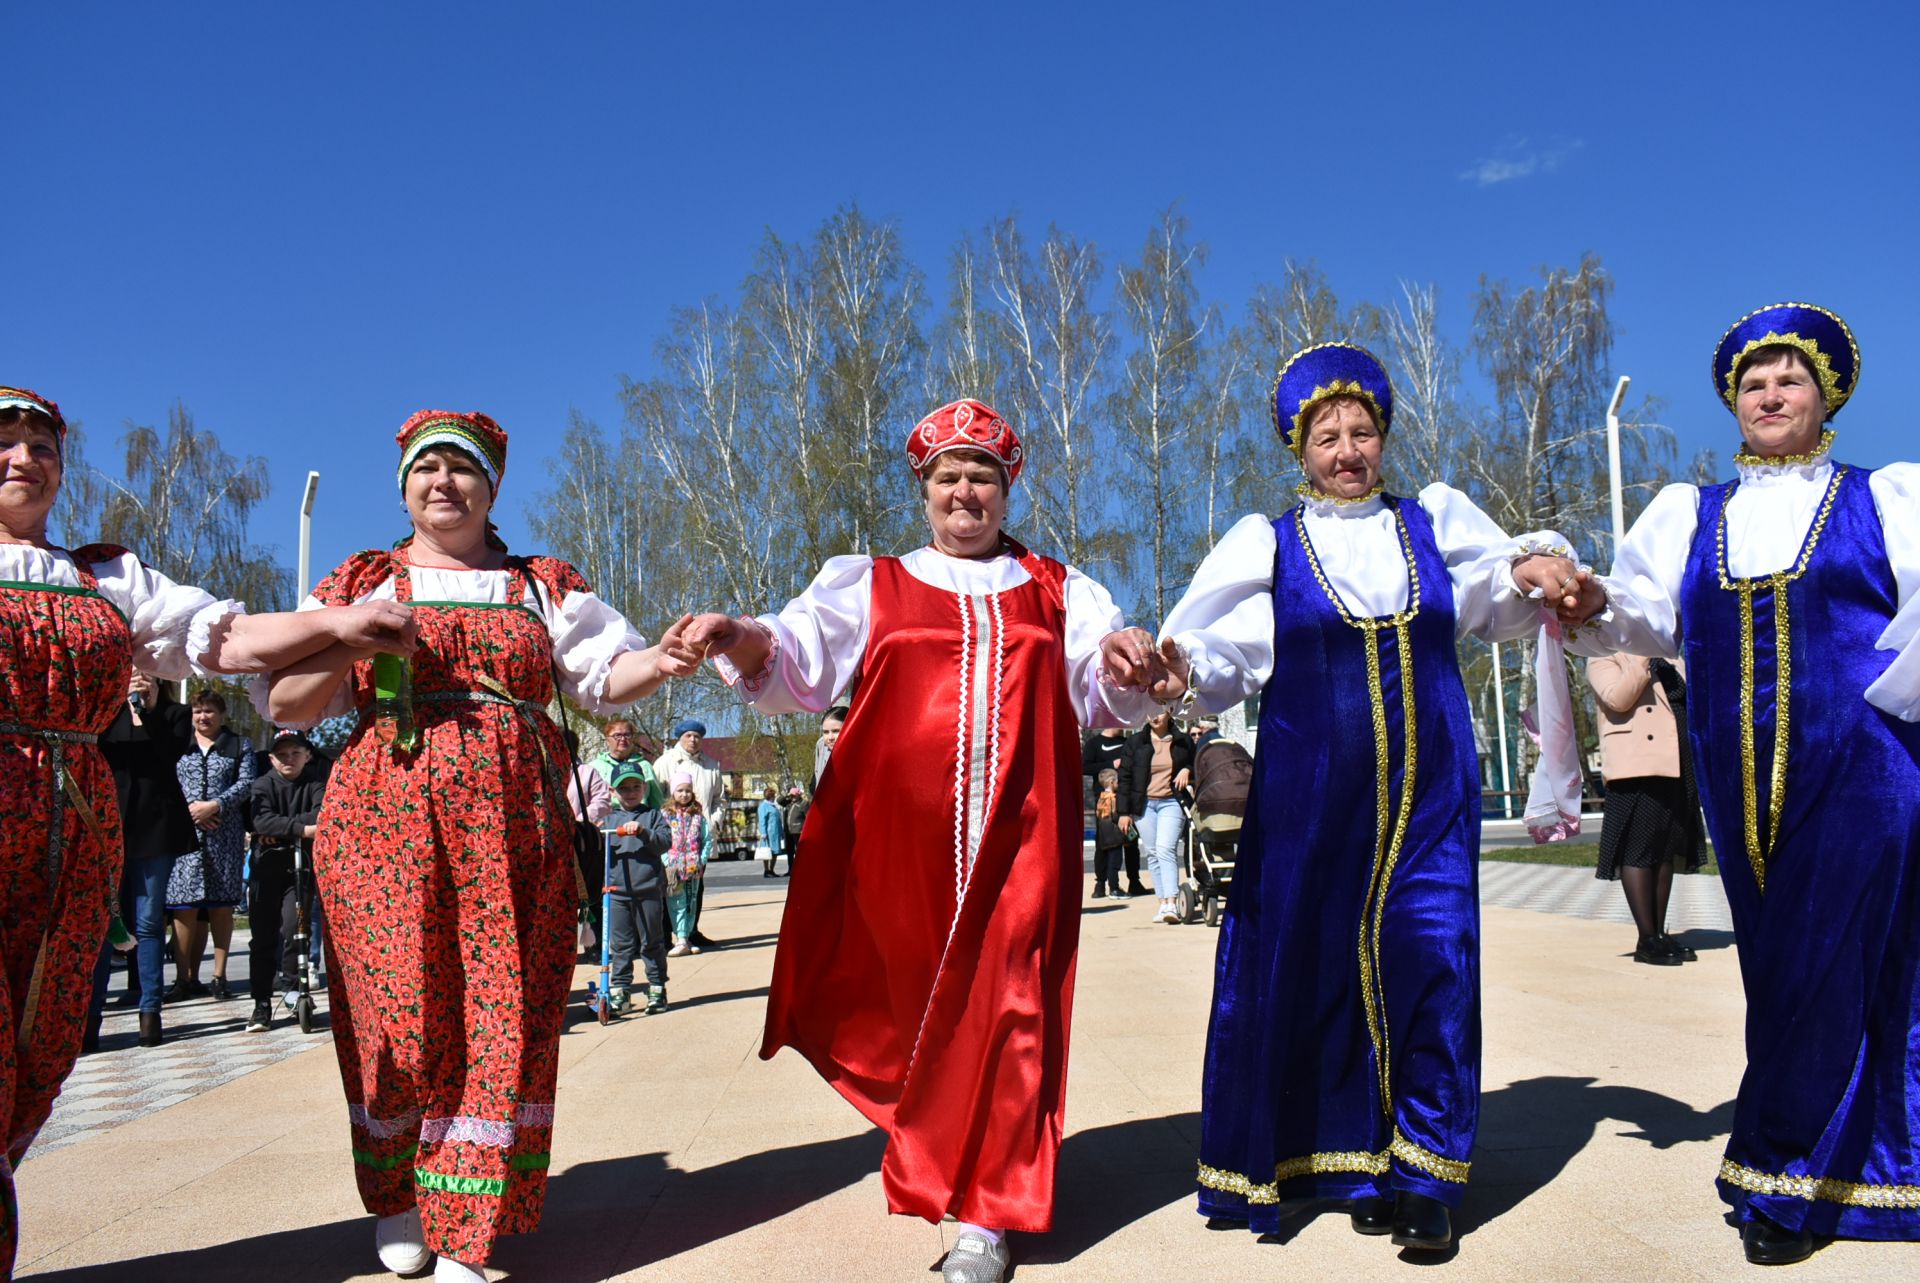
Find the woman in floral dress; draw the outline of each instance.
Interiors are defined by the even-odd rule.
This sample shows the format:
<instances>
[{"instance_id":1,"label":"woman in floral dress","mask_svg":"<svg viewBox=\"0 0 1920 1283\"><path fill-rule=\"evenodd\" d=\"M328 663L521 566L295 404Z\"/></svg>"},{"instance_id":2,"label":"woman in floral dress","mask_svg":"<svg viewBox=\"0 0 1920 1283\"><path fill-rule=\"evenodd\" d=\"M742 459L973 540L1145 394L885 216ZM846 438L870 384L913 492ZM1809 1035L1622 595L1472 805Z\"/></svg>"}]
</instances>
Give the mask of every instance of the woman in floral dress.
<instances>
[{"instance_id":1,"label":"woman in floral dress","mask_svg":"<svg viewBox=\"0 0 1920 1283\"><path fill-rule=\"evenodd\" d=\"M399 480L414 532L393 549L356 553L325 579L301 609L385 600L410 604L419 635L407 694L377 712L374 651L341 645L273 676L267 700L275 721L301 723L357 708L362 718L334 769L315 844L316 873L327 920L333 1028L348 1105L353 1163L383 1264L401 1274L421 1269L437 1254L436 1279L477 1280L499 1234L534 1230L542 1210L553 1120L558 1047L574 949L576 884L571 815L565 799L566 746L546 711L557 679L564 693L601 712L614 712L693 664L667 654L678 633L653 649L563 561L510 555L487 521L505 465L508 435L487 415L420 411L401 428Z\"/></svg>"},{"instance_id":2,"label":"woman in floral dress","mask_svg":"<svg viewBox=\"0 0 1920 1283\"><path fill-rule=\"evenodd\" d=\"M55 402L24 389L0 385L0 810L8 819L0 828L0 1003L9 1025L0 1030L0 1121L7 1129L0 1169L0 1275L10 1279L19 1230L12 1173L33 1141L79 1052L94 966L106 934L122 862L121 831L113 778L96 742L124 702L133 666L170 680L202 671L255 671L294 662L335 641L410 647L405 610L384 606L296 619L291 614L246 616L238 604L168 580L122 548L96 544L70 552L47 541L47 521L63 480L65 423Z\"/></svg>"},{"instance_id":3,"label":"woman in floral dress","mask_svg":"<svg viewBox=\"0 0 1920 1283\"><path fill-rule=\"evenodd\" d=\"M255 775L253 746L226 728L225 700L215 691L198 692L190 703L194 731L191 749L176 762L175 771L195 825L197 842L194 849L175 856L167 891L167 907L173 918L177 979L181 997L200 993L199 967L210 931L215 953L211 994L220 1001L229 997L226 972L234 909L243 900L246 826L244 807Z\"/></svg>"}]
</instances>

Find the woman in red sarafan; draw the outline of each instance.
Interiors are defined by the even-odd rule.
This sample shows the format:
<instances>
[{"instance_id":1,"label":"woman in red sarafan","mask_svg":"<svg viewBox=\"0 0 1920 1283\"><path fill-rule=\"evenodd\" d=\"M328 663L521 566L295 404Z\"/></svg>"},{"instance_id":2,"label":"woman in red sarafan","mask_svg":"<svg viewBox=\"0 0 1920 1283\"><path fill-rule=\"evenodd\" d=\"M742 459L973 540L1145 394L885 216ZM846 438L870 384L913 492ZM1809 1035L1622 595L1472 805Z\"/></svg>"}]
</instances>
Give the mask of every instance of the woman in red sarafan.
<instances>
[{"instance_id":1,"label":"woman in red sarafan","mask_svg":"<svg viewBox=\"0 0 1920 1283\"><path fill-rule=\"evenodd\" d=\"M864 1115L890 1134L882 1172L890 1210L935 1221L950 1213L963 1222L943 1270L948 1281L998 1280L1009 1263L1004 1232L1049 1230L1063 1113L1071 1001L1080 916L1081 835L1078 725L1140 722L1152 699L1122 683L1144 683L1159 675L1150 637L1124 623L1102 586L1002 534L1008 491L1025 458L1015 431L985 404L965 399L936 410L910 432L906 451L924 498L932 542L901 557L836 556L781 613L743 621L705 614L687 628L687 643L719 654L722 673L762 712L825 711L851 682L850 712L818 788L801 840L811 859L794 874L776 958L762 1057L792 1045Z\"/></svg>"},{"instance_id":2,"label":"woman in red sarafan","mask_svg":"<svg viewBox=\"0 0 1920 1283\"><path fill-rule=\"evenodd\" d=\"M362 717L332 774L316 837L314 863L327 918L333 1028L348 1106L352 1156L363 1202L377 1216L376 1249L387 1268L409 1274L437 1255L437 1279L478 1280L497 1234L533 1231L541 1216L553 1121L558 1049L574 951L575 867L565 785L567 749L547 713L556 674L565 694L609 714L694 665L647 643L563 561L511 556L487 521L504 468L508 435L485 415L422 410L401 428L399 480L414 532L394 550L357 553L319 584L302 609L382 600L407 604L418 631L406 715L376 716L373 652L339 645L273 676L265 697L275 720L298 724L358 708Z\"/></svg>"},{"instance_id":3,"label":"woman in red sarafan","mask_svg":"<svg viewBox=\"0 0 1920 1283\"><path fill-rule=\"evenodd\" d=\"M48 517L63 481L65 422L55 402L24 389L0 385L0 812L0 1004L9 1023L0 1032L0 1123L7 1128L0 1170L0 1275L10 1279L19 1235L13 1169L23 1159L79 1053L94 966L106 936L123 857L113 778L96 743L126 697L133 666L171 681L199 672L251 671L300 659L343 637L406 648L405 612L389 606L296 619L288 614L245 616L242 607L156 574L123 548L97 544L70 552L47 541Z\"/></svg>"}]
</instances>

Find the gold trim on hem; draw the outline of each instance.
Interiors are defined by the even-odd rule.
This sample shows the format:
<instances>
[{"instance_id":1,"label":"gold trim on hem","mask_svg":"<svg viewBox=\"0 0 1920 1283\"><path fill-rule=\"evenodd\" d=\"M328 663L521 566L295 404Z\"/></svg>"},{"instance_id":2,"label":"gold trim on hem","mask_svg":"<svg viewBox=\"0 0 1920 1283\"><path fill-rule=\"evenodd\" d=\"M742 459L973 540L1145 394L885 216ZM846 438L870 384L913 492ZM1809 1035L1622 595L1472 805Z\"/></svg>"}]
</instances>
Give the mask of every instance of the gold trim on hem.
<instances>
[{"instance_id":1,"label":"gold trim on hem","mask_svg":"<svg viewBox=\"0 0 1920 1283\"><path fill-rule=\"evenodd\" d=\"M1323 502L1338 506L1347 506L1361 504L1379 497L1386 492L1385 481L1377 482L1366 492L1360 496L1344 497L1327 494L1319 490L1309 481L1302 481L1295 486L1295 495L1304 500Z\"/></svg>"},{"instance_id":2,"label":"gold trim on hem","mask_svg":"<svg viewBox=\"0 0 1920 1283\"><path fill-rule=\"evenodd\" d=\"M1718 1176L1719 1180L1751 1193L1831 1202L1853 1207L1904 1209L1920 1209L1920 1185L1874 1184L1851 1182L1828 1177L1802 1176L1763 1173L1723 1157Z\"/></svg>"},{"instance_id":3,"label":"gold trim on hem","mask_svg":"<svg viewBox=\"0 0 1920 1283\"><path fill-rule=\"evenodd\" d=\"M1280 1203L1279 1185L1310 1175L1345 1174L1386 1175L1395 1159L1448 1183L1467 1184L1471 1162L1446 1159L1410 1141L1396 1127L1388 1149L1377 1153L1362 1151L1340 1151L1315 1153L1284 1160L1276 1165L1274 1180L1262 1184L1243 1174L1198 1164L1197 1182L1203 1186L1243 1197L1252 1205Z\"/></svg>"},{"instance_id":4,"label":"gold trim on hem","mask_svg":"<svg viewBox=\"0 0 1920 1283\"><path fill-rule=\"evenodd\" d=\"M1790 735L1792 635L1787 587L1805 573L1818 546L1848 466L1835 465L1815 518L1793 567L1755 578L1736 579L1729 573L1726 549L1727 508L1739 484L1735 482L1723 499L1716 527L1716 569L1720 588L1739 593L1740 661L1740 739L1744 840L1747 858L1756 881L1756 889L1764 895L1766 864L1777 841L1787 788L1787 763ZM1758 591L1771 591L1774 610L1776 683L1774 749L1769 781L1769 821L1767 839L1763 846L1759 834L1757 760L1754 719L1756 686L1754 643L1754 598Z\"/></svg>"}]
</instances>

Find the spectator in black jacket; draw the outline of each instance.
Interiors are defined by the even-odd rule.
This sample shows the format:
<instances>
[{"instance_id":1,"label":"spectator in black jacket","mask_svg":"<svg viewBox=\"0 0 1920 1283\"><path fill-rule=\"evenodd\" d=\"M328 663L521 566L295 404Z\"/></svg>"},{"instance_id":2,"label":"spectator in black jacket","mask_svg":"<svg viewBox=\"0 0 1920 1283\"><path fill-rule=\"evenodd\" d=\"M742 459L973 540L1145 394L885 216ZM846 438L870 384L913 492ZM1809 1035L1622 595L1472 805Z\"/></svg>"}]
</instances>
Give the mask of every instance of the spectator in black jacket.
<instances>
[{"instance_id":1,"label":"spectator in black jacket","mask_svg":"<svg viewBox=\"0 0 1920 1283\"><path fill-rule=\"evenodd\" d=\"M307 869L311 870L312 843L327 781L326 769L305 737L294 730L278 731L268 751L272 769L255 780L252 786L252 830L256 837L249 888L250 925L249 982L253 1008L246 1029L261 1032L271 1028L273 993L293 990L298 972L297 912L293 859L297 848ZM311 908L312 886L310 876L305 890Z\"/></svg>"},{"instance_id":2,"label":"spectator in black jacket","mask_svg":"<svg viewBox=\"0 0 1920 1283\"><path fill-rule=\"evenodd\" d=\"M1083 746L1083 777L1097 783L1101 771L1110 769L1118 773L1126 740L1125 728L1105 728L1092 735ZM1138 833L1129 826L1122 834L1121 847L1128 880L1125 896L1141 896L1149 893L1140 880L1140 849ZM1112 894L1121 895L1115 871ZM1098 842L1096 838L1096 864L1098 860Z\"/></svg>"},{"instance_id":3,"label":"spectator in black jacket","mask_svg":"<svg viewBox=\"0 0 1920 1283\"><path fill-rule=\"evenodd\" d=\"M1181 919L1176 903L1179 887L1177 848L1186 822L1179 797L1189 786L1194 755L1194 742L1173 724L1170 712L1163 707L1144 728L1128 737L1121 752L1120 789L1125 814L1119 822L1123 832L1138 827L1159 901L1156 919L1175 924Z\"/></svg>"},{"instance_id":4,"label":"spectator in black jacket","mask_svg":"<svg viewBox=\"0 0 1920 1283\"><path fill-rule=\"evenodd\" d=\"M140 1014L140 1046L158 1046L161 1041L167 886L175 855L197 848L196 830L176 776L176 765L193 740L189 710L168 696L165 686L143 672L133 672L126 703L99 742L112 771L123 825L124 865L120 896L122 918L132 931L136 944L129 969L128 994L137 996ZM93 1000L83 1046L96 1049L110 970L110 954L104 950L95 974Z\"/></svg>"}]
</instances>

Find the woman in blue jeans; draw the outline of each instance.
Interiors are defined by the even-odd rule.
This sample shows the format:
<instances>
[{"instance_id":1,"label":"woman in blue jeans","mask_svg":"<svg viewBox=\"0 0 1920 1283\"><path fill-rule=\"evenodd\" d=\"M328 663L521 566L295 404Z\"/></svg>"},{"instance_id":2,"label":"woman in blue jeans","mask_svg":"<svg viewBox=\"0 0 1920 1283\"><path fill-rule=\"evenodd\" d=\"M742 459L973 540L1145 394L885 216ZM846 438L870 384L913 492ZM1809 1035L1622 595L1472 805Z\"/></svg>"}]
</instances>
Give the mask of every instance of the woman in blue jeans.
<instances>
[{"instance_id":1,"label":"woman in blue jeans","mask_svg":"<svg viewBox=\"0 0 1920 1283\"><path fill-rule=\"evenodd\" d=\"M1181 920L1176 902L1179 888L1177 849L1186 823L1179 796L1189 787L1194 754L1193 740L1173 724L1170 712L1162 707L1143 729L1128 737L1121 752L1120 791L1125 813L1119 822L1124 833L1137 824L1158 901L1155 920L1174 924Z\"/></svg>"},{"instance_id":2,"label":"woman in blue jeans","mask_svg":"<svg viewBox=\"0 0 1920 1283\"><path fill-rule=\"evenodd\" d=\"M192 741L190 711L167 696L165 687L144 672L133 671L126 705L100 739L100 747L113 773L123 822L125 861L120 900L122 915L135 940L127 988L138 993L141 1046L157 1046L163 1037L161 1019L168 883L175 854L196 848L196 832L174 769ZM94 996L84 1045L88 1051L95 1048L110 970L110 952L104 949L94 978Z\"/></svg>"}]
</instances>

